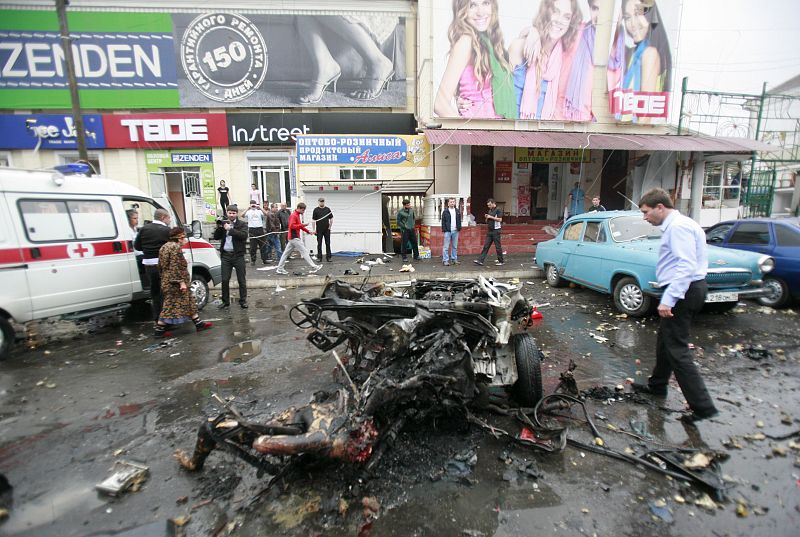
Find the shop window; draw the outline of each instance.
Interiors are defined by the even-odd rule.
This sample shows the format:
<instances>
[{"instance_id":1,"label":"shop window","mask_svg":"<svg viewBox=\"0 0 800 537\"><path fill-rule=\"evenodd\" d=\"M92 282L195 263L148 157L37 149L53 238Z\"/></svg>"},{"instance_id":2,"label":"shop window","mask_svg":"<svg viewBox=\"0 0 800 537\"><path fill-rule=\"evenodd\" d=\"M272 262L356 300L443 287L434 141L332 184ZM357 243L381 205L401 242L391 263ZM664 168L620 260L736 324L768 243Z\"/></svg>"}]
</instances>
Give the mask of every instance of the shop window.
<instances>
[{"instance_id":1,"label":"shop window","mask_svg":"<svg viewBox=\"0 0 800 537\"><path fill-rule=\"evenodd\" d=\"M578 222L571 224L565 229L563 237L564 237L564 240L569 240L576 241L580 240L581 233L583 226L583 222Z\"/></svg>"},{"instance_id":2,"label":"shop window","mask_svg":"<svg viewBox=\"0 0 800 537\"><path fill-rule=\"evenodd\" d=\"M0 167L10 167L11 165L11 157L9 153L6 153L0 152Z\"/></svg>"},{"instance_id":3,"label":"shop window","mask_svg":"<svg viewBox=\"0 0 800 537\"><path fill-rule=\"evenodd\" d=\"M729 241L732 244L744 244L767 245L770 241L769 228L767 223L762 223L753 222L740 224L734 232Z\"/></svg>"},{"instance_id":4,"label":"shop window","mask_svg":"<svg viewBox=\"0 0 800 537\"><path fill-rule=\"evenodd\" d=\"M374 180L378 179L378 168L369 168L360 167L356 168L339 168L339 176L340 180Z\"/></svg>"},{"instance_id":5,"label":"shop window","mask_svg":"<svg viewBox=\"0 0 800 537\"><path fill-rule=\"evenodd\" d=\"M739 206L742 172L740 162L707 162L705 166L702 198L703 202L703 208L735 208Z\"/></svg>"}]
</instances>

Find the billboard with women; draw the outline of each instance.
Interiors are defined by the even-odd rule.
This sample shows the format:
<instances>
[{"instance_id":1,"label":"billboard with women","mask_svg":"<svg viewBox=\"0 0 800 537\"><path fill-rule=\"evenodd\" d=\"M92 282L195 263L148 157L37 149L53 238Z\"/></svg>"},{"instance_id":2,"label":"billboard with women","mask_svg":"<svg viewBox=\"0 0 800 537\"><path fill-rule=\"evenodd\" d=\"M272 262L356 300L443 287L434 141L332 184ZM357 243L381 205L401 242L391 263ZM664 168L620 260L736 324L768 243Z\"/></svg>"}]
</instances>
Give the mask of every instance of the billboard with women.
<instances>
[{"instance_id":1,"label":"billboard with women","mask_svg":"<svg viewBox=\"0 0 800 537\"><path fill-rule=\"evenodd\" d=\"M596 120L592 101L605 93L605 88L594 88L596 68L602 69L611 56L611 46L621 41L623 46L613 58L615 73L620 72L627 52L624 48L630 39L619 41L619 30L627 32L622 9L634 2L655 6L653 0L510 0L452 0L434 4L432 28L434 57L434 91L433 112L436 117L588 122ZM679 0L667 0L673 32L677 32ZM669 81L671 66L665 60L660 80ZM658 19L659 33L670 25ZM669 38L660 48L669 54ZM668 92L669 82L663 82L661 91ZM628 119L620 114L618 120Z\"/></svg>"},{"instance_id":2,"label":"billboard with women","mask_svg":"<svg viewBox=\"0 0 800 537\"><path fill-rule=\"evenodd\" d=\"M406 18L399 12L372 10L311 14L280 8L255 10L239 13L234 10L181 9L175 12L151 10L95 11L70 6L68 17L77 82L83 107L91 109L262 107L278 108L289 107L359 107L406 108ZM15 109L70 108L70 102L64 50L55 9L0 9L0 108Z\"/></svg>"},{"instance_id":3,"label":"billboard with women","mask_svg":"<svg viewBox=\"0 0 800 537\"><path fill-rule=\"evenodd\" d=\"M609 111L618 121L643 123L664 122L668 119L671 96L673 68L673 49L677 40L678 24L677 20L678 10L677 1L656 0L615 0L612 33L607 68L608 78Z\"/></svg>"}]
</instances>

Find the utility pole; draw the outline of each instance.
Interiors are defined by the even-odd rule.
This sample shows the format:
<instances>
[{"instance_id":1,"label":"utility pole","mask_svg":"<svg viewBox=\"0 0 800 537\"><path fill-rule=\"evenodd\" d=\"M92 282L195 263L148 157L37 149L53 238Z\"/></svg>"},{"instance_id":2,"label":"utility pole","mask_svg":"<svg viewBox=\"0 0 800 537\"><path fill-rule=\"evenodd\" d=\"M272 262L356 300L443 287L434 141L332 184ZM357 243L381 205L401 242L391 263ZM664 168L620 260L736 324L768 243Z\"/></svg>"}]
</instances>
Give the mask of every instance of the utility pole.
<instances>
[{"instance_id":1,"label":"utility pole","mask_svg":"<svg viewBox=\"0 0 800 537\"><path fill-rule=\"evenodd\" d=\"M78 149L79 159L88 163L89 160L86 143L85 130L82 116L72 48L71 44L72 40L70 36L67 21L66 10L69 0L55 0L59 22L62 44L66 65L66 71L68 84L70 92L72 112L76 135Z\"/></svg>"}]
</instances>

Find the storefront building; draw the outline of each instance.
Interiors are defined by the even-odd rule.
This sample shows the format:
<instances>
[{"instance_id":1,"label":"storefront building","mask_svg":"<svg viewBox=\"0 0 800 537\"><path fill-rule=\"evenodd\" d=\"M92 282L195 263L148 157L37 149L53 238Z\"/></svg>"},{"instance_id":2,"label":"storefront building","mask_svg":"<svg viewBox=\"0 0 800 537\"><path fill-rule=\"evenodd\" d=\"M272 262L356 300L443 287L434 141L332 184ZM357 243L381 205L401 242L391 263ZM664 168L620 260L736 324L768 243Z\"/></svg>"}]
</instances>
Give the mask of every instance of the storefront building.
<instances>
[{"instance_id":1,"label":"storefront building","mask_svg":"<svg viewBox=\"0 0 800 537\"><path fill-rule=\"evenodd\" d=\"M532 244L549 237L540 231L547 226L557 226L570 213L570 191L582 195L579 211L587 209L596 195L606 209L631 209L644 191L657 186L673 193L680 209L707 226L710 220L729 216L720 208L738 205L737 188L712 188L712 182L724 183L717 162L733 173L736 164L765 146L749 140L677 135L668 123L673 103L673 63L676 53L680 6L677 0L645 2L639 0L547 1L500 0L485 7L485 14L459 8L461 2L448 3L447 10L432 0L419 1L420 66L419 116L425 135L433 148L434 186L427 200L437 208L427 211L432 249L439 248L437 221L446 197L456 197L466 220L482 224L486 200L494 197L504 214L504 246L508 251L533 252ZM481 242L468 240L466 253L475 253ZM728 195L716 205L710 196ZM462 53L466 42L471 52Z\"/></svg>"},{"instance_id":2,"label":"storefront building","mask_svg":"<svg viewBox=\"0 0 800 537\"><path fill-rule=\"evenodd\" d=\"M364 162L298 166L296 140L301 135L352 135L415 136L414 87L415 2L398 0L374 4L300 0L289 6L246 0L229 9L221 5L214 10L152 0L107 2L72 0L67 12L91 163L100 175L129 183L151 194L166 192L183 221L199 220L210 226L220 211L218 189L224 179L232 204L247 205L252 184L262 193L262 202L296 205L299 200L315 206L321 184L314 184L310 198L306 182L368 181L357 188L374 188L375 181L391 181L399 191L423 197L429 168L416 166L394 175L384 163ZM70 102L58 22L52 1L0 2L0 64L0 165L28 168L45 168L77 159L74 128L70 131ZM381 218L370 220L370 234L382 234ZM358 212L345 204L340 213Z\"/></svg>"}]
</instances>

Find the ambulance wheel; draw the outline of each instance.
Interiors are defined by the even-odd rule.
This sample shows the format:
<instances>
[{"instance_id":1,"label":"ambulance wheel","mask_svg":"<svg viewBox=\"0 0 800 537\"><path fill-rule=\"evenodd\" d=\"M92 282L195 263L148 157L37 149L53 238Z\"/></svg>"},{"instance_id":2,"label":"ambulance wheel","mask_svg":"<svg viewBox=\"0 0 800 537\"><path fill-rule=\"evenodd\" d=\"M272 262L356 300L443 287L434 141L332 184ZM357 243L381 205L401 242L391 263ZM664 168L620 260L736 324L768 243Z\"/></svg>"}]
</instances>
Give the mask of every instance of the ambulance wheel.
<instances>
[{"instance_id":1,"label":"ambulance wheel","mask_svg":"<svg viewBox=\"0 0 800 537\"><path fill-rule=\"evenodd\" d=\"M0 317L0 361L7 359L10 355L10 351L15 339L15 332L9 321L4 317Z\"/></svg>"},{"instance_id":2,"label":"ambulance wheel","mask_svg":"<svg viewBox=\"0 0 800 537\"><path fill-rule=\"evenodd\" d=\"M209 290L206 278L199 274L193 274L190 288L192 296L194 296L198 311L203 309L207 305L209 298Z\"/></svg>"}]
</instances>

